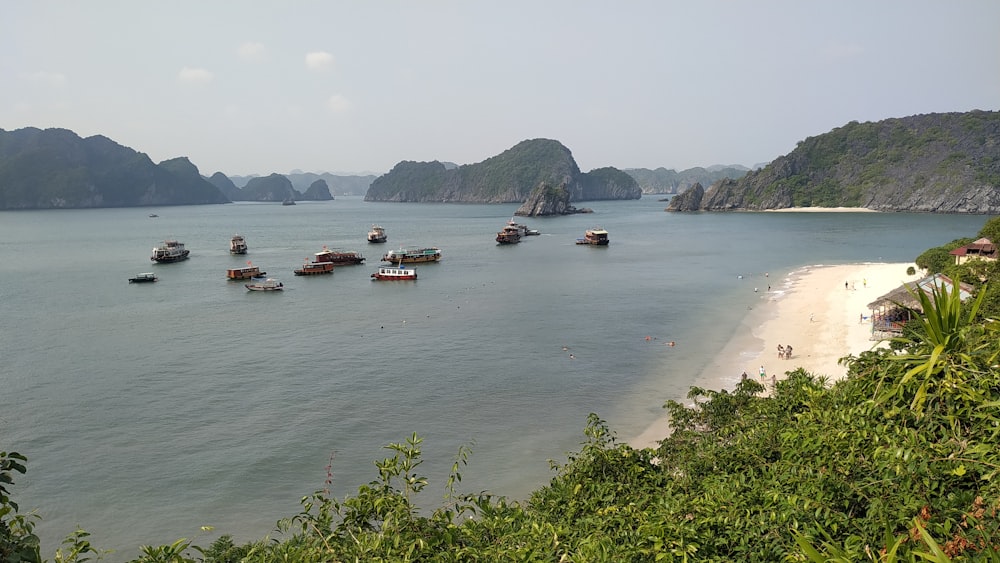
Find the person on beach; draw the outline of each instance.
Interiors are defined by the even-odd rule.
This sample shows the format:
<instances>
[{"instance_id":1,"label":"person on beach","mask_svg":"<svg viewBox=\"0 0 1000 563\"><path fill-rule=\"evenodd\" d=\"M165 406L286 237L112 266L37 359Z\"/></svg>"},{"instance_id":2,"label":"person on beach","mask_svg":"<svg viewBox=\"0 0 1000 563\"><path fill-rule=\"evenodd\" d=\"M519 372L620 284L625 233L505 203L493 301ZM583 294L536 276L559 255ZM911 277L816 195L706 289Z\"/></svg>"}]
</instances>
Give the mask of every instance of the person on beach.
<instances>
[{"instance_id":1,"label":"person on beach","mask_svg":"<svg viewBox=\"0 0 1000 563\"><path fill-rule=\"evenodd\" d=\"M793 346L789 345L785 347L785 359L791 359L792 355L792 347Z\"/></svg>"},{"instance_id":2,"label":"person on beach","mask_svg":"<svg viewBox=\"0 0 1000 563\"><path fill-rule=\"evenodd\" d=\"M759 371L759 375L761 379L762 383L764 381L766 377L766 373L765 369L763 365L761 365Z\"/></svg>"},{"instance_id":3,"label":"person on beach","mask_svg":"<svg viewBox=\"0 0 1000 563\"><path fill-rule=\"evenodd\" d=\"M785 350L783 346L784 345L779 344L777 347L778 353L778 358L780 359L784 357Z\"/></svg>"},{"instance_id":4,"label":"person on beach","mask_svg":"<svg viewBox=\"0 0 1000 563\"><path fill-rule=\"evenodd\" d=\"M744 370L741 375L741 381L746 381L748 377L748 375L746 371Z\"/></svg>"}]
</instances>

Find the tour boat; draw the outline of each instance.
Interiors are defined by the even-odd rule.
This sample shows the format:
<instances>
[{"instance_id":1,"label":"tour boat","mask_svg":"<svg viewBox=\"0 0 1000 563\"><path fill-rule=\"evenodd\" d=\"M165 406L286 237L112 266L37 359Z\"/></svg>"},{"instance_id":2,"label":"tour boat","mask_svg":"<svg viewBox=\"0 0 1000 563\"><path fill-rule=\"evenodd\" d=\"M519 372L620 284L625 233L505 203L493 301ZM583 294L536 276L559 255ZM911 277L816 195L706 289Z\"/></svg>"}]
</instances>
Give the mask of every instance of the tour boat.
<instances>
[{"instance_id":1,"label":"tour boat","mask_svg":"<svg viewBox=\"0 0 1000 563\"><path fill-rule=\"evenodd\" d=\"M279 291L283 290L283 284L279 281L268 277L265 281L255 281L245 285L246 288L251 291Z\"/></svg>"},{"instance_id":2,"label":"tour boat","mask_svg":"<svg viewBox=\"0 0 1000 563\"><path fill-rule=\"evenodd\" d=\"M248 248L245 239L242 235L236 234L231 238L230 247L230 253L240 255L248 253Z\"/></svg>"},{"instance_id":3,"label":"tour boat","mask_svg":"<svg viewBox=\"0 0 1000 563\"><path fill-rule=\"evenodd\" d=\"M426 247L424 248L410 247L404 249L392 250L386 253L382 258L383 261L393 263L400 263L404 262L409 263L433 262L441 260L441 250L435 247Z\"/></svg>"},{"instance_id":4,"label":"tour boat","mask_svg":"<svg viewBox=\"0 0 1000 563\"><path fill-rule=\"evenodd\" d=\"M609 244L608 232L606 230L599 228L586 230L584 238L577 239L575 244L586 245L604 246Z\"/></svg>"},{"instance_id":5,"label":"tour boat","mask_svg":"<svg viewBox=\"0 0 1000 563\"><path fill-rule=\"evenodd\" d=\"M535 229L530 229L527 225L518 223L512 218L507 224L510 227L516 228L519 233L521 237L530 236L534 236L541 235L539 231Z\"/></svg>"},{"instance_id":6,"label":"tour boat","mask_svg":"<svg viewBox=\"0 0 1000 563\"><path fill-rule=\"evenodd\" d=\"M496 236L496 242L501 245L508 244L515 244L520 242L522 235L517 226L507 224Z\"/></svg>"},{"instance_id":7,"label":"tour boat","mask_svg":"<svg viewBox=\"0 0 1000 563\"><path fill-rule=\"evenodd\" d=\"M150 259L155 262L160 263L166 263L175 262L187 259L189 255L189 251L185 248L184 244L174 240L165 240L161 245L154 247Z\"/></svg>"},{"instance_id":8,"label":"tour boat","mask_svg":"<svg viewBox=\"0 0 1000 563\"><path fill-rule=\"evenodd\" d=\"M314 262L329 262L335 265L354 265L363 263L365 260L364 256L359 252L353 251L331 251L325 245L322 251L315 254Z\"/></svg>"},{"instance_id":9,"label":"tour boat","mask_svg":"<svg viewBox=\"0 0 1000 563\"><path fill-rule=\"evenodd\" d=\"M133 277L128 279L129 283L145 283L156 282L158 279L153 272L147 273L140 273Z\"/></svg>"},{"instance_id":10,"label":"tour boat","mask_svg":"<svg viewBox=\"0 0 1000 563\"><path fill-rule=\"evenodd\" d=\"M259 267L253 265L251 261L247 261L247 266L228 269L227 272L227 279L236 280L250 279L258 277L262 277L266 275L266 272L260 271Z\"/></svg>"},{"instance_id":11,"label":"tour boat","mask_svg":"<svg viewBox=\"0 0 1000 563\"><path fill-rule=\"evenodd\" d=\"M374 280L417 280L417 274L416 269L412 268L404 268L402 263L399 263L398 266L387 266L379 267L377 271L370 276Z\"/></svg>"},{"instance_id":12,"label":"tour boat","mask_svg":"<svg viewBox=\"0 0 1000 563\"><path fill-rule=\"evenodd\" d=\"M334 270L334 263L330 262L310 262L306 261L300 268L294 270L294 274L301 276L313 275L332 274Z\"/></svg>"},{"instance_id":13,"label":"tour boat","mask_svg":"<svg viewBox=\"0 0 1000 563\"><path fill-rule=\"evenodd\" d=\"M383 227L379 225L374 224L370 230L367 235L367 239L369 243L385 243L387 240L387 236L385 231Z\"/></svg>"}]
</instances>

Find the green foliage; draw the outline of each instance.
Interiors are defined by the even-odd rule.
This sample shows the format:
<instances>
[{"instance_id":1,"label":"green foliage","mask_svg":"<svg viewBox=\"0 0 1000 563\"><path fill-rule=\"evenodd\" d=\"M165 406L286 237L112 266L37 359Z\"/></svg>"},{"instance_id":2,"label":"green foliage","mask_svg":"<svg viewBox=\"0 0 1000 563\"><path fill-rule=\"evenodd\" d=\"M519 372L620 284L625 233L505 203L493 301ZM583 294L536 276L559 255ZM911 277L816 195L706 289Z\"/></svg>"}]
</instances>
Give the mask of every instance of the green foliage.
<instances>
[{"instance_id":1,"label":"green foliage","mask_svg":"<svg viewBox=\"0 0 1000 563\"><path fill-rule=\"evenodd\" d=\"M34 562L41 562L39 538L33 533L36 514L19 514L19 505L10 498L9 488L14 483L12 475L16 473L22 474L26 472L26 457L16 452L0 451L0 561L5 563Z\"/></svg>"},{"instance_id":2,"label":"green foliage","mask_svg":"<svg viewBox=\"0 0 1000 563\"><path fill-rule=\"evenodd\" d=\"M957 239L945 245L929 249L917 257L915 261L916 265L925 270L930 274L943 272L954 264L954 257L949 254L952 250L973 242L973 239L967 238Z\"/></svg>"},{"instance_id":3,"label":"green foliage","mask_svg":"<svg viewBox=\"0 0 1000 563\"><path fill-rule=\"evenodd\" d=\"M1000 244L1000 216L996 217L993 217L987 220L985 224L977 234L977 238L987 238L995 244Z\"/></svg>"}]
</instances>

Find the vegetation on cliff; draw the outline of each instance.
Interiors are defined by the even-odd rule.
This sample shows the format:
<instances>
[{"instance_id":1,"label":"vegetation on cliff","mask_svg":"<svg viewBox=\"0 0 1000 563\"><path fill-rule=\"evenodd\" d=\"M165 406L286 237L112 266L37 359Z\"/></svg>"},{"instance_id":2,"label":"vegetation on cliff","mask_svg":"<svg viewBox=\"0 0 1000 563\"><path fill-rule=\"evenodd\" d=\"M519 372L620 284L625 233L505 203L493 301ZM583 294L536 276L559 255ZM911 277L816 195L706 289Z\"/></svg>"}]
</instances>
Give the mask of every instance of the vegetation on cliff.
<instances>
[{"instance_id":1,"label":"vegetation on cliff","mask_svg":"<svg viewBox=\"0 0 1000 563\"><path fill-rule=\"evenodd\" d=\"M821 135L805 139L789 154L778 158L761 170L753 171L739 180L722 180L710 186L698 201L690 198L672 202L668 210L758 210L797 207L861 207L884 211L953 212L964 213L1000 213L1000 112L973 111L966 113L927 114L867 123L852 122Z\"/></svg>"},{"instance_id":2,"label":"vegetation on cliff","mask_svg":"<svg viewBox=\"0 0 1000 563\"><path fill-rule=\"evenodd\" d=\"M197 168L184 157L155 164L144 154L118 144L104 136L94 136L83 139L70 130L25 128L12 131L0 130L0 209L27 209L121 207L152 205L172 205L226 203L230 200L199 174Z\"/></svg>"},{"instance_id":3,"label":"vegetation on cliff","mask_svg":"<svg viewBox=\"0 0 1000 563\"><path fill-rule=\"evenodd\" d=\"M588 174L581 173L569 150L556 140L534 139L521 142L500 154L479 163L450 167L440 162L400 162L389 173L374 179L365 197L365 201L514 203L524 202L533 189L542 184L566 187L574 200L595 199L638 199L642 192L631 177L614 169L600 169Z\"/></svg>"}]
</instances>

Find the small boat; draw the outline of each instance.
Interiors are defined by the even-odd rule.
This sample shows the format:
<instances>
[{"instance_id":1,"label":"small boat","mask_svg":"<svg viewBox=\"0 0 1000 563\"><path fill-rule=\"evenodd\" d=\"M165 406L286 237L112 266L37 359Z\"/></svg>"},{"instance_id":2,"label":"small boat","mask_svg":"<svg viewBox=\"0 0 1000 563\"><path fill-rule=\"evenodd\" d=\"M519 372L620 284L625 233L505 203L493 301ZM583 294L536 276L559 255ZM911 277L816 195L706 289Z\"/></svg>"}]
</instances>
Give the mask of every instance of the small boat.
<instances>
[{"instance_id":1,"label":"small boat","mask_svg":"<svg viewBox=\"0 0 1000 563\"><path fill-rule=\"evenodd\" d=\"M259 267L253 265L251 261L247 261L247 266L228 269L226 274L228 279L233 280L241 280L266 276L266 272L260 271Z\"/></svg>"},{"instance_id":2,"label":"small boat","mask_svg":"<svg viewBox=\"0 0 1000 563\"><path fill-rule=\"evenodd\" d=\"M283 206L287 206L296 205L296 203L293 197L291 195L284 200L283 200L282 204Z\"/></svg>"},{"instance_id":3,"label":"small boat","mask_svg":"<svg viewBox=\"0 0 1000 563\"><path fill-rule=\"evenodd\" d=\"M294 274L301 276L313 275L332 274L334 270L334 263L330 262L310 262L306 261L300 268L293 270Z\"/></svg>"},{"instance_id":4,"label":"small boat","mask_svg":"<svg viewBox=\"0 0 1000 563\"><path fill-rule=\"evenodd\" d=\"M148 214L150 215L147 217L154 218L160 217L156 214Z\"/></svg>"},{"instance_id":5,"label":"small boat","mask_svg":"<svg viewBox=\"0 0 1000 563\"><path fill-rule=\"evenodd\" d=\"M367 239L369 243L385 243L387 240L387 236L385 230L381 225L373 224L370 230L367 235Z\"/></svg>"},{"instance_id":6,"label":"small boat","mask_svg":"<svg viewBox=\"0 0 1000 563\"><path fill-rule=\"evenodd\" d=\"M133 277L129 278L129 283L147 283L156 282L158 279L154 273L149 272L147 273L140 273Z\"/></svg>"},{"instance_id":7,"label":"small boat","mask_svg":"<svg viewBox=\"0 0 1000 563\"><path fill-rule=\"evenodd\" d=\"M352 251L340 251L342 250L332 251L325 246L322 251L315 253L315 262L329 262L335 265L354 265L363 263L366 259L360 252Z\"/></svg>"},{"instance_id":8,"label":"small boat","mask_svg":"<svg viewBox=\"0 0 1000 563\"><path fill-rule=\"evenodd\" d=\"M608 232L606 230L599 228L586 230L584 238L576 239L576 244L583 245L605 246L609 244Z\"/></svg>"},{"instance_id":9,"label":"small boat","mask_svg":"<svg viewBox=\"0 0 1000 563\"><path fill-rule=\"evenodd\" d=\"M160 263L167 263L185 260L189 257L189 252L184 245L176 240L165 240L161 245L154 247L150 259L155 262Z\"/></svg>"},{"instance_id":10,"label":"small boat","mask_svg":"<svg viewBox=\"0 0 1000 563\"><path fill-rule=\"evenodd\" d=\"M230 245L230 250L231 254L235 254L240 255L248 253L248 248L245 239L242 235L236 234L231 238Z\"/></svg>"},{"instance_id":11,"label":"small boat","mask_svg":"<svg viewBox=\"0 0 1000 563\"><path fill-rule=\"evenodd\" d=\"M441 250L435 247L425 247L421 248L415 247L404 248L406 249L392 250L386 253L382 258L383 262L398 263L411 263L434 262L441 260Z\"/></svg>"},{"instance_id":12,"label":"small boat","mask_svg":"<svg viewBox=\"0 0 1000 563\"><path fill-rule=\"evenodd\" d=\"M517 229L521 237L530 236L536 236L541 234L538 230L528 228L527 225L518 223L512 218L512 219L508 221L507 226L513 227Z\"/></svg>"},{"instance_id":13,"label":"small boat","mask_svg":"<svg viewBox=\"0 0 1000 563\"><path fill-rule=\"evenodd\" d=\"M371 274L372 280L386 280L390 281L399 280L417 280L417 274L416 269L412 268L404 268L402 262L395 266L385 266L379 267L377 271Z\"/></svg>"},{"instance_id":14,"label":"small boat","mask_svg":"<svg viewBox=\"0 0 1000 563\"><path fill-rule=\"evenodd\" d=\"M496 242L502 245L520 243L522 235L517 226L507 225L496 235Z\"/></svg>"},{"instance_id":15,"label":"small boat","mask_svg":"<svg viewBox=\"0 0 1000 563\"><path fill-rule=\"evenodd\" d=\"M280 281L270 278L268 278L263 281L255 281L244 285L250 291L279 291L283 290L283 285Z\"/></svg>"}]
</instances>

